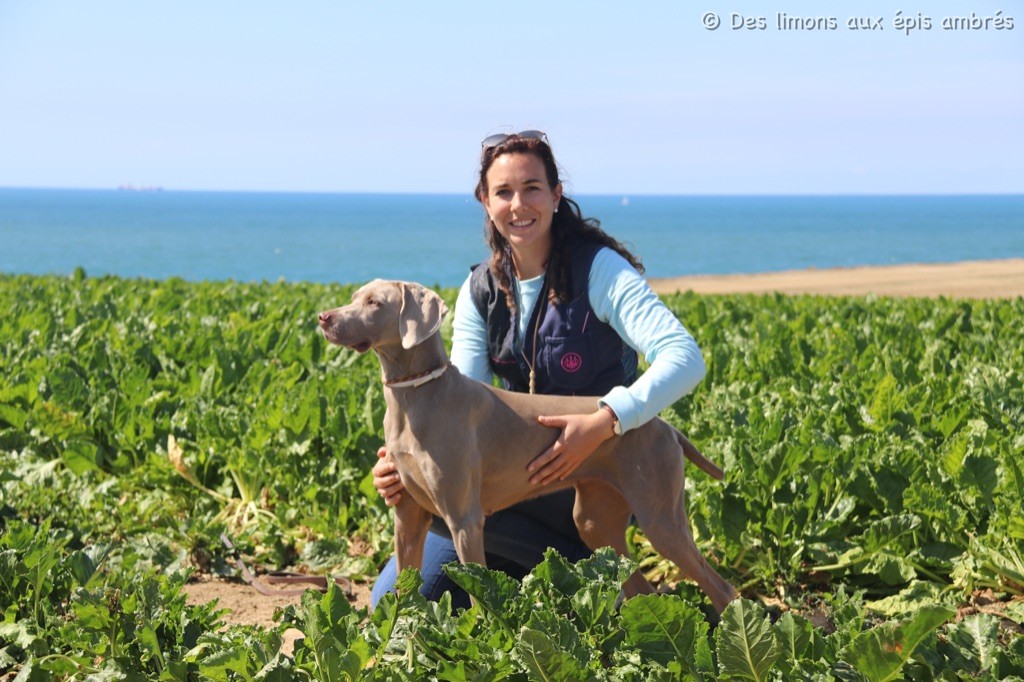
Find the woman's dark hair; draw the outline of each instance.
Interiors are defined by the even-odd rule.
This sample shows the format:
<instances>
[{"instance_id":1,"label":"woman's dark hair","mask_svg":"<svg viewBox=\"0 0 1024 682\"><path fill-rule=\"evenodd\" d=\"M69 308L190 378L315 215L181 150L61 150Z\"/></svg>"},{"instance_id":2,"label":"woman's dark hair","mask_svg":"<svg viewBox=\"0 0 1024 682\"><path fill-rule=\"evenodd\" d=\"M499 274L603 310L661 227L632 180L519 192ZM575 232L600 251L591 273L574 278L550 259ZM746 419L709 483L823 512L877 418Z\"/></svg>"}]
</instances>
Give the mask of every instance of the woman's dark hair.
<instances>
[{"instance_id":1,"label":"woman's dark hair","mask_svg":"<svg viewBox=\"0 0 1024 682\"><path fill-rule=\"evenodd\" d=\"M577 237L606 246L616 251L641 273L645 271L641 261L622 244L601 229L599 219L583 218L580 207L563 193L551 225L552 244L550 257L546 266L549 297L553 302L568 300L572 293L570 241ZM543 163L549 187L553 190L560 182L557 165L550 147L544 140L512 135L500 143L483 150L478 182L475 193L477 199L482 203L487 195L487 173L494 161L503 154L533 154ZM484 233L492 252L489 267L499 287L505 294L509 309L515 309L510 275L514 271L509 244L485 213Z\"/></svg>"}]
</instances>

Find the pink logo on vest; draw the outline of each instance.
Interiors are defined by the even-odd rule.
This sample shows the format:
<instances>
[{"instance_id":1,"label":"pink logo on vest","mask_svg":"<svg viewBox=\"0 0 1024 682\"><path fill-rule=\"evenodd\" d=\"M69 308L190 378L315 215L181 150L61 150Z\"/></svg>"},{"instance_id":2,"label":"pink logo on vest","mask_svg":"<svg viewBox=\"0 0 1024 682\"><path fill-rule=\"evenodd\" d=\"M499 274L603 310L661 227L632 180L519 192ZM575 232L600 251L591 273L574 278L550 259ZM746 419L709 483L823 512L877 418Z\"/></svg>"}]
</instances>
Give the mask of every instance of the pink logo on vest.
<instances>
[{"instance_id":1,"label":"pink logo on vest","mask_svg":"<svg viewBox=\"0 0 1024 682\"><path fill-rule=\"evenodd\" d=\"M560 362L562 369L569 373L575 373L581 369L583 362L582 357L578 354L574 352L569 352L562 356Z\"/></svg>"}]
</instances>

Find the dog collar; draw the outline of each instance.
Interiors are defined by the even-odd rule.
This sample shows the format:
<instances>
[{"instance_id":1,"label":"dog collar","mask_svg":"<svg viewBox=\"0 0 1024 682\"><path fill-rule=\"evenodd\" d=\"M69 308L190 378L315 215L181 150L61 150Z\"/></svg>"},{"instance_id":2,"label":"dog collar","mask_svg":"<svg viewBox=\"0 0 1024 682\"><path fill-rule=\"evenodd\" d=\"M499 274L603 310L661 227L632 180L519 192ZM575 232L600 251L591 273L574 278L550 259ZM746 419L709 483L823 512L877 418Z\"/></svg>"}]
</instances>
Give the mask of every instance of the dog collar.
<instances>
[{"instance_id":1,"label":"dog collar","mask_svg":"<svg viewBox=\"0 0 1024 682\"><path fill-rule=\"evenodd\" d=\"M443 365L433 370L409 376L398 380L390 381L382 376L384 385L393 388L417 387L429 382L439 377L449 368L452 363L448 362Z\"/></svg>"}]
</instances>

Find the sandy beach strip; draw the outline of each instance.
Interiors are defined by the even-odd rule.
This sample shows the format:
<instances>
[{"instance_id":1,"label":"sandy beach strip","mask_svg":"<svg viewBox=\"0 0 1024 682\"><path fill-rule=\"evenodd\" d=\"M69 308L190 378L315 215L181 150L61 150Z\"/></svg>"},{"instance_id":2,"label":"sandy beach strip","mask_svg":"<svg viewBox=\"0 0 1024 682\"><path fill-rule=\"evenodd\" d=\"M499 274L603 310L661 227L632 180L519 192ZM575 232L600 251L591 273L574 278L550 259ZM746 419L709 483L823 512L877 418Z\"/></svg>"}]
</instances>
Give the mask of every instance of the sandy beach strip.
<instances>
[{"instance_id":1,"label":"sandy beach strip","mask_svg":"<svg viewBox=\"0 0 1024 682\"><path fill-rule=\"evenodd\" d=\"M1024 258L932 264L910 264L886 266L864 266L829 269L815 269L752 274L700 275L671 278L653 278L650 282L655 291L660 294L689 291L710 294L747 293L765 293L837 295L858 295L875 294L881 296L909 297L992 298L1010 298L1024 296Z\"/></svg>"}]
</instances>

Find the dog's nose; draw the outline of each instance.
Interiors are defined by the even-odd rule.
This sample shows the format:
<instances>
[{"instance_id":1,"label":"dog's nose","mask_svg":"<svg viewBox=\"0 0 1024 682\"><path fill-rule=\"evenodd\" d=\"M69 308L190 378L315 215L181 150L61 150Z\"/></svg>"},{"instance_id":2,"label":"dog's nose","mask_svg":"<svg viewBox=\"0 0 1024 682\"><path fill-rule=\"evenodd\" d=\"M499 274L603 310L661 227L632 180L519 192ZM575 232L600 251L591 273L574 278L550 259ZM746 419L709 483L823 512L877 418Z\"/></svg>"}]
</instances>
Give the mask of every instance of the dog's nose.
<instances>
[{"instance_id":1,"label":"dog's nose","mask_svg":"<svg viewBox=\"0 0 1024 682\"><path fill-rule=\"evenodd\" d=\"M325 312L321 312L318 316L319 321L322 326L327 326L330 322L330 313Z\"/></svg>"}]
</instances>

